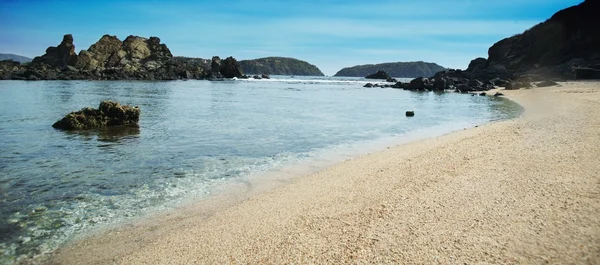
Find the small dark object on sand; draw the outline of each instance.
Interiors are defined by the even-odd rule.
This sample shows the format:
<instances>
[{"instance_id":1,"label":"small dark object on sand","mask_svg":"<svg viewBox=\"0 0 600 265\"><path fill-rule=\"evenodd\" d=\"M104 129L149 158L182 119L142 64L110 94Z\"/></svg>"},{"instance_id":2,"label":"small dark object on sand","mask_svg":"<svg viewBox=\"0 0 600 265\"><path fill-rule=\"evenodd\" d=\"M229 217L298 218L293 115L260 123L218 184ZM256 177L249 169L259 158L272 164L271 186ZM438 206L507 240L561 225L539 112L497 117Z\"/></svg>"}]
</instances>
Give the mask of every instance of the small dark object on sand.
<instances>
[{"instance_id":1,"label":"small dark object on sand","mask_svg":"<svg viewBox=\"0 0 600 265\"><path fill-rule=\"evenodd\" d=\"M497 92L493 95L496 97L500 96L504 96L504 94L499 92Z\"/></svg>"}]
</instances>

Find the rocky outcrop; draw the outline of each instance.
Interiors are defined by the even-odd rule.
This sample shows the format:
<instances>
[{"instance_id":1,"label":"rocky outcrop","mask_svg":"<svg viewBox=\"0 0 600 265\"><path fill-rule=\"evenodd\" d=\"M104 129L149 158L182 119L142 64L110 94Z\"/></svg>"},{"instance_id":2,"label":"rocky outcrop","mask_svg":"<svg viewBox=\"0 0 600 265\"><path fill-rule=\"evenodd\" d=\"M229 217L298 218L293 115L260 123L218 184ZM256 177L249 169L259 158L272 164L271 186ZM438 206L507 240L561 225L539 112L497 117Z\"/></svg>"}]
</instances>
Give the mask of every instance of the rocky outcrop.
<instances>
[{"instance_id":1,"label":"rocky outcrop","mask_svg":"<svg viewBox=\"0 0 600 265\"><path fill-rule=\"evenodd\" d=\"M239 62L238 64L237 60L232 57L228 57L220 63L219 69L222 76L226 78L239 78L245 75L241 68Z\"/></svg>"},{"instance_id":2,"label":"rocky outcrop","mask_svg":"<svg viewBox=\"0 0 600 265\"><path fill-rule=\"evenodd\" d=\"M100 104L98 109L89 108L83 108L82 110L70 113L63 118L52 125L53 128L64 130L81 130L99 128L109 126L126 125L137 126L140 115L140 110L138 107L124 106L117 102L109 101L102 101Z\"/></svg>"},{"instance_id":3,"label":"rocky outcrop","mask_svg":"<svg viewBox=\"0 0 600 265\"><path fill-rule=\"evenodd\" d=\"M75 52L75 46L73 43L73 36L70 34L65 34L62 41L57 47L52 46L47 48L46 52L43 56L36 57L32 60L32 64L45 64L54 67L60 68L68 66L75 66L77 62L77 56Z\"/></svg>"},{"instance_id":4,"label":"rocky outcrop","mask_svg":"<svg viewBox=\"0 0 600 265\"><path fill-rule=\"evenodd\" d=\"M391 79L391 76L386 72L382 70L378 70L377 72L366 76L365 78L368 79L382 79L386 80Z\"/></svg>"},{"instance_id":5,"label":"rocky outcrop","mask_svg":"<svg viewBox=\"0 0 600 265\"><path fill-rule=\"evenodd\" d=\"M73 37L68 33L58 47L50 47L45 55L35 58L31 64L14 67L9 70L5 67L0 72L0 78L5 79L28 80L73 80L80 79L103 80L165 80L188 79L199 79L209 77L207 64L204 59L179 57L175 59L165 44L161 44L160 38L154 37L147 38L136 36L128 36L123 42L115 36L105 35L87 50L82 50L77 56L74 52Z\"/></svg>"}]
</instances>

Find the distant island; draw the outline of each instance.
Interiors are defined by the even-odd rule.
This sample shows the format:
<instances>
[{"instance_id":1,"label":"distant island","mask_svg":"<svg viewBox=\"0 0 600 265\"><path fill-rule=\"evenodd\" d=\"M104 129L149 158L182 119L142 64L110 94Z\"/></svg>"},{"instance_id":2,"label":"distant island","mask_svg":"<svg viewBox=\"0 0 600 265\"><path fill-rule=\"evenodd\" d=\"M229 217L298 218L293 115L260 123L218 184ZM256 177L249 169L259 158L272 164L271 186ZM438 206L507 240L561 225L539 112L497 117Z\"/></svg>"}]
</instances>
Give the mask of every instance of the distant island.
<instances>
[{"instance_id":1,"label":"distant island","mask_svg":"<svg viewBox=\"0 0 600 265\"><path fill-rule=\"evenodd\" d=\"M337 72L334 76L363 77L374 73L380 70L387 72L391 77L410 78L428 76L432 76L437 72L446 70L446 68L437 64L420 61L415 62L396 62L376 64L359 65L351 67L344 68Z\"/></svg>"},{"instance_id":2,"label":"distant island","mask_svg":"<svg viewBox=\"0 0 600 265\"><path fill-rule=\"evenodd\" d=\"M4 54L0 53L0 61L6 60L10 60L21 63L27 63L32 61L32 59L27 57L14 54Z\"/></svg>"},{"instance_id":3,"label":"distant island","mask_svg":"<svg viewBox=\"0 0 600 265\"><path fill-rule=\"evenodd\" d=\"M292 58L280 57L267 57L251 60L243 60L239 61L241 67L244 72L248 74L257 74L280 75L316 76L324 76L320 69L314 65L304 61Z\"/></svg>"}]
</instances>

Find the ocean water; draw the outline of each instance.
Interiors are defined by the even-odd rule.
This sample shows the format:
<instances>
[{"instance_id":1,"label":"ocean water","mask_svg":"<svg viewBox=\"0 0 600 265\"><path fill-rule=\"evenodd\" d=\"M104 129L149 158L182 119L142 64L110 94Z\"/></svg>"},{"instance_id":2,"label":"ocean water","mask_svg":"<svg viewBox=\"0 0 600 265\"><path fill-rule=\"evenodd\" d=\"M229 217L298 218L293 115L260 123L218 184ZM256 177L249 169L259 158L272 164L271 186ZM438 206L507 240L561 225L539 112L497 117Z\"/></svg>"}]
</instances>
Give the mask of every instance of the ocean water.
<instances>
[{"instance_id":1,"label":"ocean water","mask_svg":"<svg viewBox=\"0 0 600 265\"><path fill-rule=\"evenodd\" d=\"M453 93L411 92L388 88L362 88L369 81L358 78L308 77L275 77L269 80L196 81L147 82L135 81L0 81L0 264L14 262L18 257L31 256L51 251L74 235L84 233L104 224L109 224L137 217L146 212L175 206L182 201L210 196L219 187L297 163L314 164L343 151L346 158L359 155L370 147L423 137L438 135L492 121L514 117L522 111L518 105L502 98L475 96ZM109 99L141 107L140 127L76 132L65 132L53 129L51 125L68 113L88 106L97 107L100 101ZM415 110L416 116L408 119L404 114L406 110Z\"/></svg>"}]
</instances>

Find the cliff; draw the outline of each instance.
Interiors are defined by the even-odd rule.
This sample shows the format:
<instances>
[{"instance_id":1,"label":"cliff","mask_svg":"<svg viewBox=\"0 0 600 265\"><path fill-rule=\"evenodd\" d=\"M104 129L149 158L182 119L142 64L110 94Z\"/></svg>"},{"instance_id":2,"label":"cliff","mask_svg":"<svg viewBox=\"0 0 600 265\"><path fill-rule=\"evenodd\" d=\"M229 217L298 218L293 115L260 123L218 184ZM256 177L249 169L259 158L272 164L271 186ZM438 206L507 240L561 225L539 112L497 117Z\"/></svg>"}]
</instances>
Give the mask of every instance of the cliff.
<instances>
[{"instance_id":1,"label":"cliff","mask_svg":"<svg viewBox=\"0 0 600 265\"><path fill-rule=\"evenodd\" d=\"M587 0L577 5L561 10L545 21L521 33L499 41L492 45L488 51L488 58L478 58L472 62L467 71L477 74L485 74L511 76L520 76L526 74L534 74L548 77L561 78L574 78L573 67L597 67L600 63L600 16L596 15L600 7L600 0Z\"/></svg>"},{"instance_id":2,"label":"cliff","mask_svg":"<svg viewBox=\"0 0 600 265\"><path fill-rule=\"evenodd\" d=\"M407 78L425 76L432 76L438 72L447 69L434 63L430 63L419 61L417 62L397 62L377 64L358 65L356 66L344 68L337 72L334 76L364 77L380 70L387 72L391 77Z\"/></svg>"},{"instance_id":3,"label":"cliff","mask_svg":"<svg viewBox=\"0 0 600 265\"><path fill-rule=\"evenodd\" d=\"M252 74L284 75L313 76L323 76L323 74L318 67L307 62L293 58L277 57L268 57L251 60L242 60L239 62L242 69L245 73Z\"/></svg>"}]
</instances>

